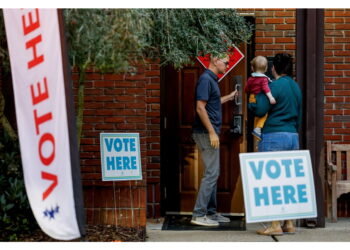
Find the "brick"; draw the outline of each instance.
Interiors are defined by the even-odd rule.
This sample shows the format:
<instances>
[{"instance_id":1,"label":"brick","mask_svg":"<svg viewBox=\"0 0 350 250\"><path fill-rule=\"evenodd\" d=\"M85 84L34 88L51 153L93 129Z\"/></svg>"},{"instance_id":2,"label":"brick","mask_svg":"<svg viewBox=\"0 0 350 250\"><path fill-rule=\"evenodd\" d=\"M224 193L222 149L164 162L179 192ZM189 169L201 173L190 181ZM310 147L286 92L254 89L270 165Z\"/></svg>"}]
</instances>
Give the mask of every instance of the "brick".
<instances>
[{"instance_id":1,"label":"brick","mask_svg":"<svg viewBox=\"0 0 350 250\"><path fill-rule=\"evenodd\" d=\"M335 43L350 43L350 38L345 38L335 37L334 40Z\"/></svg>"},{"instance_id":2,"label":"brick","mask_svg":"<svg viewBox=\"0 0 350 250\"><path fill-rule=\"evenodd\" d=\"M327 30L334 30L335 28L335 24L325 23L324 25L324 29Z\"/></svg>"},{"instance_id":3,"label":"brick","mask_svg":"<svg viewBox=\"0 0 350 250\"><path fill-rule=\"evenodd\" d=\"M99 96L94 96L93 99L94 101L101 102L107 102L114 101L115 97L114 96L110 96L103 95Z\"/></svg>"},{"instance_id":4,"label":"brick","mask_svg":"<svg viewBox=\"0 0 350 250\"><path fill-rule=\"evenodd\" d=\"M278 37L282 37L284 35L284 31L269 31L267 32L263 32L263 35L261 36L266 37L276 37L274 38Z\"/></svg>"},{"instance_id":5,"label":"brick","mask_svg":"<svg viewBox=\"0 0 350 250\"><path fill-rule=\"evenodd\" d=\"M344 62L344 58L340 57L325 57L325 62L330 63L342 63Z\"/></svg>"},{"instance_id":6,"label":"brick","mask_svg":"<svg viewBox=\"0 0 350 250\"><path fill-rule=\"evenodd\" d=\"M335 65L333 64L324 64L324 69L331 70L333 70Z\"/></svg>"},{"instance_id":7,"label":"brick","mask_svg":"<svg viewBox=\"0 0 350 250\"><path fill-rule=\"evenodd\" d=\"M125 117L121 117L117 116L115 117L105 117L104 120L105 123L122 123L124 122L126 118Z\"/></svg>"},{"instance_id":8,"label":"brick","mask_svg":"<svg viewBox=\"0 0 350 250\"><path fill-rule=\"evenodd\" d=\"M272 31L275 30L274 24L256 24L256 30Z\"/></svg>"},{"instance_id":9,"label":"brick","mask_svg":"<svg viewBox=\"0 0 350 250\"><path fill-rule=\"evenodd\" d=\"M144 89L140 88L136 88L134 89L128 89L124 92L126 92L126 94L133 95L145 95L145 91L146 92Z\"/></svg>"},{"instance_id":10,"label":"brick","mask_svg":"<svg viewBox=\"0 0 350 250\"><path fill-rule=\"evenodd\" d=\"M86 73L86 78L84 79L89 80L99 80L103 79L103 75L102 74L92 73L88 73L87 75Z\"/></svg>"},{"instance_id":11,"label":"brick","mask_svg":"<svg viewBox=\"0 0 350 250\"><path fill-rule=\"evenodd\" d=\"M272 11L256 11L255 15L258 17L272 17L274 16L274 12Z\"/></svg>"},{"instance_id":12,"label":"brick","mask_svg":"<svg viewBox=\"0 0 350 250\"><path fill-rule=\"evenodd\" d=\"M125 108L125 104L123 103L114 103L110 102L108 103L104 103L103 107L107 109L111 108L114 109L123 109Z\"/></svg>"},{"instance_id":13,"label":"brick","mask_svg":"<svg viewBox=\"0 0 350 250\"><path fill-rule=\"evenodd\" d=\"M282 50L284 49L284 45L282 44L265 44L264 47L265 50Z\"/></svg>"},{"instance_id":14,"label":"brick","mask_svg":"<svg viewBox=\"0 0 350 250\"><path fill-rule=\"evenodd\" d=\"M135 124L118 124L117 123L116 128L122 130L127 130L125 131L130 130L135 130L136 128Z\"/></svg>"},{"instance_id":15,"label":"brick","mask_svg":"<svg viewBox=\"0 0 350 250\"><path fill-rule=\"evenodd\" d=\"M333 78L329 78L325 77L324 79L324 83L333 83Z\"/></svg>"},{"instance_id":16,"label":"brick","mask_svg":"<svg viewBox=\"0 0 350 250\"><path fill-rule=\"evenodd\" d=\"M330 140L332 141L337 140L341 140L341 136L339 135L324 135L324 139L325 141Z\"/></svg>"},{"instance_id":17,"label":"brick","mask_svg":"<svg viewBox=\"0 0 350 250\"><path fill-rule=\"evenodd\" d=\"M131 123L144 123L145 121L145 117L138 117L134 116L136 117L127 117L125 118L126 122Z\"/></svg>"},{"instance_id":18,"label":"brick","mask_svg":"<svg viewBox=\"0 0 350 250\"><path fill-rule=\"evenodd\" d=\"M296 35L295 30L287 30L285 31L284 32L284 36L287 37L296 37Z\"/></svg>"},{"instance_id":19,"label":"brick","mask_svg":"<svg viewBox=\"0 0 350 250\"><path fill-rule=\"evenodd\" d=\"M265 10L270 11L274 11L272 12L280 11L284 11L287 9L279 8L268 8Z\"/></svg>"},{"instance_id":20,"label":"brick","mask_svg":"<svg viewBox=\"0 0 350 250\"><path fill-rule=\"evenodd\" d=\"M269 57L274 56L275 52L273 51L257 51L256 50L255 55L259 55Z\"/></svg>"},{"instance_id":21,"label":"brick","mask_svg":"<svg viewBox=\"0 0 350 250\"><path fill-rule=\"evenodd\" d=\"M266 18L265 21L266 24L282 24L284 23L284 19L282 18Z\"/></svg>"},{"instance_id":22,"label":"brick","mask_svg":"<svg viewBox=\"0 0 350 250\"><path fill-rule=\"evenodd\" d=\"M117 96L115 97L116 101L123 102L130 102L135 101L136 98L134 96L124 95L119 95L121 96Z\"/></svg>"},{"instance_id":23,"label":"brick","mask_svg":"<svg viewBox=\"0 0 350 250\"><path fill-rule=\"evenodd\" d=\"M91 89L85 88L84 91L84 95L85 97L89 95L98 96L96 95L101 95L103 94L103 90L101 89Z\"/></svg>"},{"instance_id":24,"label":"brick","mask_svg":"<svg viewBox=\"0 0 350 250\"><path fill-rule=\"evenodd\" d=\"M336 78L333 80L337 83L350 83L350 78L348 77L343 77L341 78ZM349 89L350 85L349 87L349 85L342 85L346 90L348 87Z\"/></svg>"},{"instance_id":25,"label":"brick","mask_svg":"<svg viewBox=\"0 0 350 250\"><path fill-rule=\"evenodd\" d=\"M255 38L255 42L258 43L265 43L269 44L273 43L273 38Z\"/></svg>"},{"instance_id":26,"label":"brick","mask_svg":"<svg viewBox=\"0 0 350 250\"><path fill-rule=\"evenodd\" d=\"M337 71L325 70L324 75L327 76L343 76L343 71Z\"/></svg>"},{"instance_id":27,"label":"brick","mask_svg":"<svg viewBox=\"0 0 350 250\"><path fill-rule=\"evenodd\" d=\"M334 95L333 90L325 90L324 92L324 96L333 96Z\"/></svg>"},{"instance_id":28,"label":"brick","mask_svg":"<svg viewBox=\"0 0 350 250\"><path fill-rule=\"evenodd\" d=\"M136 84L136 82L130 81L116 81L115 84L115 88L120 88L124 89L129 88L133 88L137 87Z\"/></svg>"},{"instance_id":29,"label":"brick","mask_svg":"<svg viewBox=\"0 0 350 250\"><path fill-rule=\"evenodd\" d=\"M160 84L147 84L147 90L160 90Z\"/></svg>"},{"instance_id":30,"label":"brick","mask_svg":"<svg viewBox=\"0 0 350 250\"><path fill-rule=\"evenodd\" d=\"M94 209L93 210L93 224L96 225L101 223L100 218L100 210Z\"/></svg>"},{"instance_id":31,"label":"brick","mask_svg":"<svg viewBox=\"0 0 350 250\"><path fill-rule=\"evenodd\" d=\"M95 123L103 122L103 117L99 116L95 117L84 116L83 118L83 122L86 123L90 124Z\"/></svg>"},{"instance_id":32,"label":"brick","mask_svg":"<svg viewBox=\"0 0 350 250\"><path fill-rule=\"evenodd\" d=\"M350 122L350 115L345 115L341 116L334 116L333 119L335 122Z\"/></svg>"},{"instance_id":33,"label":"brick","mask_svg":"<svg viewBox=\"0 0 350 250\"><path fill-rule=\"evenodd\" d=\"M329 116L325 115L324 117L324 121L327 122L332 122L333 120L333 116Z\"/></svg>"},{"instance_id":34,"label":"brick","mask_svg":"<svg viewBox=\"0 0 350 250\"><path fill-rule=\"evenodd\" d=\"M350 15L350 11L348 10L346 11L342 10L344 11L335 11L334 14L335 17L349 17Z\"/></svg>"},{"instance_id":35,"label":"brick","mask_svg":"<svg viewBox=\"0 0 350 250\"><path fill-rule=\"evenodd\" d=\"M106 87L113 87L115 86L114 81L97 80L96 80L95 79L94 84L93 86L97 88Z\"/></svg>"},{"instance_id":36,"label":"brick","mask_svg":"<svg viewBox=\"0 0 350 250\"><path fill-rule=\"evenodd\" d=\"M345 19L343 18L339 18L341 17L334 18L326 17L325 19L325 23L344 23L345 21Z\"/></svg>"},{"instance_id":37,"label":"brick","mask_svg":"<svg viewBox=\"0 0 350 250\"><path fill-rule=\"evenodd\" d=\"M286 24L295 24L296 22L296 18L286 18L285 21Z\"/></svg>"},{"instance_id":38,"label":"brick","mask_svg":"<svg viewBox=\"0 0 350 250\"><path fill-rule=\"evenodd\" d=\"M295 39L291 37L283 37L281 38L275 38L275 43L294 43L295 41Z\"/></svg>"},{"instance_id":39,"label":"brick","mask_svg":"<svg viewBox=\"0 0 350 250\"><path fill-rule=\"evenodd\" d=\"M328 37L325 37L324 39L324 43L333 43L334 41L332 36L332 38Z\"/></svg>"},{"instance_id":40,"label":"brick","mask_svg":"<svg viewBox=\"0 0 350 250\"><path fill-rule=\"evenodd\" d=\"M325 12L325 17L333 17L334 15L334 11L330 10L325 10L324 14Z\"/></svg>"},{"instance_id":41,"label":"brick","mask_svg":"<svg viewBox=\"0 0 350 250\"><path fill-rule=\"evenodd\" d=\"M100 180L101 178L102 177L100 173L83 173L81 174L82 178L82 179L87 180ZM96 200L96 195L94 195L94 196ZM94 206L95 208L95 205Z\"/></svg>"},{"instance_id":42,"label":"brick","mask_svg":"<svg viewBox=\"0 0 350 250\"><path fill-rule=\"evenodd\" d=\"M145 227L146 225L146 209L140 209L140 226Z\"/></svg>"},{"instance_id":43,"label":"brick","mask_svg":"<svg viewBox=\"0 0 350 250\"><path fill-rule=\"evenodd\" d=\"M137 102L133 103L127 103L125 108L132 109L145 109L146 107L146 103L140 102L141 103L136 103Z\"/></svg>"},{"instance_id":44,"label":"brick","mask_svg":"<svg viewBox=\"0 0 350 250\"><path fill-rule=\"evenodd\" d=\"M160 76L160 70L153 70L151 71L146 71L145 74L146 77L151 76Z\"/></svg>"},{"instance_id":45,"label":"brick","mask_svg":"<svg viewBox=\"0 0 350 250\"><path fill-rule=\"evenodd\" d=\"M274 15L274 16L279 17L291 17L295 16L295 12L293 11L276 11Z\"/></svg>"},{"instance_id":46,"label":"brick","mask_svg":"<svg viewBox=\"0 0 350 250\"><path fill-rule=\"evenodd\" d=\"M329 103L340 102L344 102L344 98L342 97L326 97L326 102Z\"/></svg>"},{"instance_id":47,"label":"brick","mask_svg":"<svg viewBox=\"0 0 350 250\"><path fill-rule=\"evenodd\" d=\"M125 78L125 80L131 81L132 80L138 81L140 80L144 80L146 79L144 75L126 75Z\"/></svg>"},{"instance_id":48,"label":"brick","mask_svg":"<svg viewBox=\"0 0 350 250\"><path fill-rule=\"evenodd\" d=\"M335 69L337 70L341 70L344 69L344 70L348 69L349 70L350 69L350 65L348 64L338 64L340 65L335 65Z\"/></svg>"},{"instance_id":49,"label":"brick","mask_svg":"<svg viewBox=\"0 0 350 250\"><path fill-rule=\"evenodd\" d=\"M342 127L342 123L340 122L325 122L324 127L327 128L338 128Z\"/></svg>"},{"instance_id":50,"label":"brick","mask_svg":"<svg viewBox=\"0 0 350 250\"><path fill-rule=\"evenodd\" d=\"M335 103L334 105L335 109L347 109L345 110L343 111L347 113L350 111L350 103Z\"/></svg>"},{"instance_id":51,"label":"brick","mask_svg":"<svg viewBox=\"0 0 350 250\"><path fill-rule=\"evenodd\" d=\"M278 30L293 30L295 29L295 25L293 24L279 24L277 25L276 23L275 29Z\"/></svg>"},{"instance_id":52,"label":"brick","mask_svg":"<svg viewBox=\"0 0 350 250\"><path fill-rule=\"evenodd\" d=\"M344 31L340 30L325 30L324 33L326 37L329 36L333 37L334 36L342 36L340 37L344 36Z\"/></svg>"},{"instance_id":53,"label":"brick","mask_svg":"<svg viewBox=\"0 0 350 250\"><path fill-rule=\"evenodd\" d=\"M344 49L344 45L342 44L325 44L324 47L326 50L340 50Z\"/></svg>"},{"instance_id":54,"label":"brick","mask_svg":"<svg viewBox=\"0 0 350 250\"><path fill-rule=\"evenodd\" d=\"M350 51L344 51L340 50L340 51L335 50L334 52L334 56L350 56Z\"/></svg>"},{"instance_id":55,"label":"brick","mask_svg":"<svg viewBox=\"0 0 350 250\"><path fill-rule=\"evenodd\" d=\"M329 135L333 134L333 129L324 129L324 134Z\"/></svg>"},{"instance_id":56,"label":"brick","mask_svg":"<svg viewBox=\"0 0 350 250\"><path fill-rule=\"evenodd\" d=\"M343 115L343 111L341 110L324 110L324 114L327 115Z\"/></svg>"}]
</instances>

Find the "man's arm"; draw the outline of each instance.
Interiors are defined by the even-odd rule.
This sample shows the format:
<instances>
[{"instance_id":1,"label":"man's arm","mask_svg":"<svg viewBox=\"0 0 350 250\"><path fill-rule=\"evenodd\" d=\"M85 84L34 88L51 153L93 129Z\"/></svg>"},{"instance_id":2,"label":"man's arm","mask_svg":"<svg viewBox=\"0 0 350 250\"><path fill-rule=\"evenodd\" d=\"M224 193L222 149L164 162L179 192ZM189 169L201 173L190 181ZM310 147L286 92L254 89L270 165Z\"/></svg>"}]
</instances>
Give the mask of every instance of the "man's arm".
<instances>
[{"instance_id":1,"label":"man's arm","mask_svg":"<svg viewBox=\"0 0 350 250\"><path fill-rule=\"evenodd\" d=\"M221 97L221 104L225 103L226 102L234 99L234 98L237 94L237 90L234 91L229 94L225 96Z\"/></svg>"},{"instance_id":2,"label":"man's arm","mask_svg":"<svg viewBox=\"0 0 350 250\"><path fill-rule=\"evenodd\" d=\"M219 138L214 129L211 123L207 112L205 107L207 103L206 101L201 100L197 100L196 105L196 111L198 114L203 124L207 130L209 134L210 142L212 147L217 148L219 147Z\"/></svg>"}]
</instances>

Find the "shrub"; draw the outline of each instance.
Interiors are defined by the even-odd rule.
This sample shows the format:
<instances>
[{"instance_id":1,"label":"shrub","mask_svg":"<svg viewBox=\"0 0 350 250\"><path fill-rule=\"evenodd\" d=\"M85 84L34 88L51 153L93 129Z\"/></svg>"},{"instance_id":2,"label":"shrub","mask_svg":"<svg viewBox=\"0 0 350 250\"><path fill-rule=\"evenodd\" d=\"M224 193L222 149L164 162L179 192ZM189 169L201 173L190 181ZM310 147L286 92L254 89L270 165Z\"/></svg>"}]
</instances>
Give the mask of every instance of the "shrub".
<instances>
[{"instance_id":1,"label":"shrub","mask_svg":"<svg viewBox=\"0 0 350 250\"><path fill-rule=\"evenodd\" d=\"M6 132L4 132L0 139L0 238L1 241L15 241L19 239L20 234L27 233L38 226L32 213L26 193L24 183L22 171L19 147L18 141L13 141Z\"/></svg>"}]
</instances>

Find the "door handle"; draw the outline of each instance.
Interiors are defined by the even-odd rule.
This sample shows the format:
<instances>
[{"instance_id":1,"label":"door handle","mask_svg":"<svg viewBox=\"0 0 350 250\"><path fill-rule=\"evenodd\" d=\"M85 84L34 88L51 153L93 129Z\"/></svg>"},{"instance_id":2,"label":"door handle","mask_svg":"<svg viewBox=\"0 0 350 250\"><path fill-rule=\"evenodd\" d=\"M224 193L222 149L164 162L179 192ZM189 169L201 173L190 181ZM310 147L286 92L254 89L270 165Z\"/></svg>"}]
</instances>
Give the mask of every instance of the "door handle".
<instances>
[{"instance_id":1,"label":"door handle","mask_svg":"<svg viewBox=\"0 0 350 250\"><path fill-rule=\"evenodd\" d=\"M237 83L235 86L235 90L238 91L238 95L235 96L235 103L237 106L242 104L242 88L240 83Z\"/></svg>"}]
</instances>

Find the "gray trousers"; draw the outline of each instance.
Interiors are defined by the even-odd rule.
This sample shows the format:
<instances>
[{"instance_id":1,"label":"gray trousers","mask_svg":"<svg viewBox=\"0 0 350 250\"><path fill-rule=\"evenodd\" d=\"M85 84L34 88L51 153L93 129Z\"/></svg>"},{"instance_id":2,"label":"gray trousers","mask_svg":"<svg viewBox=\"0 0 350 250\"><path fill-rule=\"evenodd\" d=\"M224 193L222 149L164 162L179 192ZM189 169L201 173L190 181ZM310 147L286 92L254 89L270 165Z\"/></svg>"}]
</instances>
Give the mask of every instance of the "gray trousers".
<instances>
[{"instance_id":1,"label":"gray trousers","mask_svg":"<svg viewBox=\"0 0 350 250\"><path fill-rule=\"evenodd\" d=\"M220 152L219 148L215 149L211 147L210 143L209 134L205 133L193 133L192 136L198 147L201 152L202 158L204 165L204 174L201 181L200 188L198 193L197 198L193 212L193 217L201 217L207 215L215 214L217 206L217 200L216 196L217 192L217 182L220 172Z\"/></svg>"}]
</instances>

